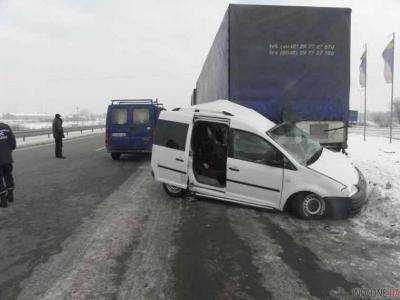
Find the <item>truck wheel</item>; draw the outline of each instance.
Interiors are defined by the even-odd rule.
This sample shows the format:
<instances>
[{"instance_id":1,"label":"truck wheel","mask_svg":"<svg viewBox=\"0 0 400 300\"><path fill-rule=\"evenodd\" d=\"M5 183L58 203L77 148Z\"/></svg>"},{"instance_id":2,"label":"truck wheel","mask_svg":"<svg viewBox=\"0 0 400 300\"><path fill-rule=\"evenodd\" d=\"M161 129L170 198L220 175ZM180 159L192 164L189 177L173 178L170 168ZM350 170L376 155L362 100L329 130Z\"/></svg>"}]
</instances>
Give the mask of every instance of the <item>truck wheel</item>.
<instances>
[{"instance_id":1,"label":"truck wheel","mask_svg":"<svg viewBox=\"0 0 400 300\"><path fill-rule=\"evenodd\" d=\"M111 156L113 160L119 160L121 156L121 153L111 153Z\"/></svg>"},{"instance_id":2,"label":"truck wheel","mask_svg":"<svg viewBox=\"0 0 400 300\"><path fill-rule=\"evenodd\" d=\"M163 183L163 187L166 192L169 196L177 198L180 197L184 196L186 190L183 189L169 184Z\"/></svg>"},{"instance_id":3,"label":"truck wheel","mask_svg":"<svg viewBox=\"0 0 400 300\"><path fill-rule=\"evenodd\" d=\"M300 218L308 220L315 219L319 219L325 216L326 212L326 203L324 199L315 194L311 193L304 193L299 195L295 198L294 207L294 211L296 215Z\"/></svg>"}]
</instances>

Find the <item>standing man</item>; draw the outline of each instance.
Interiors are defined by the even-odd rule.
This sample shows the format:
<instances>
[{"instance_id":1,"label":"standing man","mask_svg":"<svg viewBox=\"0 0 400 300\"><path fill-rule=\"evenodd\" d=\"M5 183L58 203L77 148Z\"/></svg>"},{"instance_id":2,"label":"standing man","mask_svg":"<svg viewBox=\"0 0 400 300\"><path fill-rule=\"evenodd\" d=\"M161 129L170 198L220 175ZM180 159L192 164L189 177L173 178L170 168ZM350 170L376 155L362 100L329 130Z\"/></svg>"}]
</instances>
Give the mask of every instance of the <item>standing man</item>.
<instances>
[{"instance_id":1,"label":"standing man","mask_svg":"<svg viewBox=\"0 0 400 300\"><path fill-rule=\"evenodd\" d=\"M14 198L13 189L14 191L14 180L12 175L13 165L12 152L16 147L16 140L14 135L10 127L6 124L0 122L0 207L7 207L9 202L13 202Z\"/></svg>"},{"instance_id":2,"label":"standing man","mask_svg":"<svg viewBox=\"0 0 400 300\"><path fill-rule=\"evenodd\" d=\"M62 155L62 139L65 138L63 129L62 124L63 122L61 118L60 114L56 114L52 125L53 136L55 140L55 154L56 158L64 159L67 158Z\"/></svg>"}]
</instances>

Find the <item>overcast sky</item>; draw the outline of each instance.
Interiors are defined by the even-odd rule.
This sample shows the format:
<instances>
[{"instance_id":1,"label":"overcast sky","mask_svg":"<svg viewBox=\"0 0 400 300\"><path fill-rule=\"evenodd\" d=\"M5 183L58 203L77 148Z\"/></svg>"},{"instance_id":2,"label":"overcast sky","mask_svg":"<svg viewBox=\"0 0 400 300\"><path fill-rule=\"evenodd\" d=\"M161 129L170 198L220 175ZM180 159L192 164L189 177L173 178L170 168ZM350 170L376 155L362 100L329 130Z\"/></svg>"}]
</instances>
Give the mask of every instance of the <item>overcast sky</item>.
<instances>
[{"instance_id":1,"label":"overcast sky","mask_svg":"<svg viewBox=\"0 0 400 300\"><path fill-rule=\"evenodd\" d=\"M169 107L181 106L189 103L192 90L225 11L229 3L265 4L349 7L353 9L352 18L352 65L351 108L359 109L361 101L360 89L358 85L358 69L365 41L369 46L368 59L368 108L372 110L385 110L389 108L390 86L384 82L382 52L391 38L390 34L394 31L399 35L395 46L400 50L400 0L315 1L311 0L263 1L217 1L173 0L165 1L149 0L143 1L129 0L65 0L0 0L0 111L50 113L59 112L68 113L80 108L87 108L96 112L104 112L110 98L158 98ZM397 51L396 71L400 71L400 51ZM400 95L399 80L395 79L395 95Z\"/></svg>"}]
</instances>

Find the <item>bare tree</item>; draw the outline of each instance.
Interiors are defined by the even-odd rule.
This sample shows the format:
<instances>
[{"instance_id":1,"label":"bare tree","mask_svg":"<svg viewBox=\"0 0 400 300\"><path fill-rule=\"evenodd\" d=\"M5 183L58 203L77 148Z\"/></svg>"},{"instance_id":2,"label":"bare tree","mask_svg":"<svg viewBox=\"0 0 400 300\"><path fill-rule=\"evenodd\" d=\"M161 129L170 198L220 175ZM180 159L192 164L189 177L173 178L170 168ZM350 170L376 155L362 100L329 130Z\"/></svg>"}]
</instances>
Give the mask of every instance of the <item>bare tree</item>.
<instances>
[{"instance_id":1,"label":"bare tree","mask_svg":"<svg viewBox=\"0 0 400 300\"><path fill-rule=\"evenodd\" d=\"M396 98L393 103L393 110L394 114L397 118L397 122L399 122L400 124L400 98Z\"/></svg>"},{"instance_id":2,"label":"bare tree","mask_svg":"<svg viewBox=\"0 0 400 300\"><path fill-rule=\"evenodd\" d=\"M375 124L376 123L378 126L383 127L388 127L390 123L390 112L374 112L370 113L371 118Z\"/></svg>"}]
</instances>

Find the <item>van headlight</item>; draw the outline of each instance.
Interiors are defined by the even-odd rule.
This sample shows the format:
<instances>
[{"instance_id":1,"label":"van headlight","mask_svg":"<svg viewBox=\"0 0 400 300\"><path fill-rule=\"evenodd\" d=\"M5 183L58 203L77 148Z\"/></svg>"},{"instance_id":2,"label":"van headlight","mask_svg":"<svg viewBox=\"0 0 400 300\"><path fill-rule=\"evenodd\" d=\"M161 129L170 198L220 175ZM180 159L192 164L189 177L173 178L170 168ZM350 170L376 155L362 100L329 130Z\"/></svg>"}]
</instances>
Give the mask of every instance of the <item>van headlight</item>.
<instances>
[{"instance_id":1,"label":"van headlight","mask_svg":"<svg viewBox=\"0 0 400 300\"><path fill-rule=\"evenodd\" d=\"M353 196L355 194L359 191L358 187L355 185L353 185L349 187L346 186L341 188L342 193L343 192L347 192L349 195L349 197Z\"/></svg>"}]
</instances>

